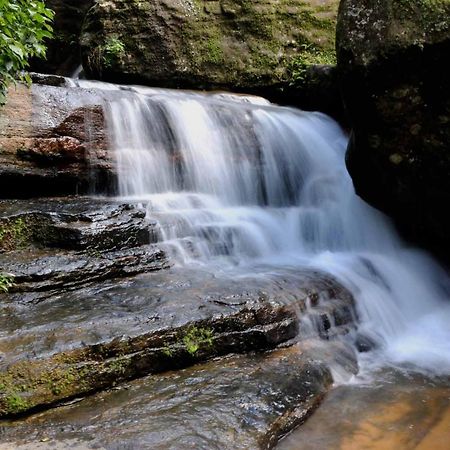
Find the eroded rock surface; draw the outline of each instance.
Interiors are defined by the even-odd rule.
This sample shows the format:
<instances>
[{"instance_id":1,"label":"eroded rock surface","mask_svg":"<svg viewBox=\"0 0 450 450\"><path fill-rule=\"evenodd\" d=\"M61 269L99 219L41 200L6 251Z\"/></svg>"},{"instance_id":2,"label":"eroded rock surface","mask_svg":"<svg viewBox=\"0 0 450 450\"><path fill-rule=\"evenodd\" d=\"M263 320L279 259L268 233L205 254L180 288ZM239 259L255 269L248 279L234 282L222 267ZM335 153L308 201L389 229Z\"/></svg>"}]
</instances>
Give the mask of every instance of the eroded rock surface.
<instances>
[{"instance_id":1,"label":"eroded rock surface","mask_svg":"<svg viewBox=\"0 0 450 450\"><path fill-rule=\"evenodd\" d=\"M33 301L32 296L12 293L2 296L0 319L0 351L2 356L0 380L3 390L0 400L0 415L13 414L110 387L122 381L152 373L186 366L205 359L230 353L269 349L298 336L299 331L303 338L319 333L320 337L329 339L336 333L347 332L352 326L354 317L352 296L331 278L318 272L293 270L267 273L261 267L259 275L241 276L232 273L221 276L197 269L175 269L143 275L133 280L106 282L74 292L62 292L44 300ZM311 321L316 321L316 327L311 328ZM305 314L310 320L300 320Z\"/></svg>"},{"instance_id":2,"label":"eroded rock surface","mask_svg":"<svg viewBox=\"0 0 450 450\"><path fill-rule=\"evenodd\" d=\"M99 192L110 190L114 187L114 168L113 157L109 152L104 118L102 93L94 90L75 88L66 79L55 77L42 77L29 88L20 84L9 89L6 106L2 107L0 114L0 198L14 198L84 193L90 190Z\"/></svg>"},{"instance_id":3,"label":"eroded rock surface","mask_svg":"<svg viewBox=\"0 0 450 450\"><path fill-rule=\"evenodd\" d=\"M340 8L337 32L338 65L345 103L354 129L347 155L348 167L358 193L369 202L392 215L408 236L433 248L448 260L450 217L447 206L450 202L450 72L444 63L450 53L450 3L445 0L426 1L422 0L342 0Z\"/></svg>"},{"instance_id":4,"label":"eroded rock surface","mask_svg":"<svg viewBox=\"0 0 450 450\"><path fill-rule=\"evenodd\" d=\"M24 449L31 445L39 445L43 448L51 448L65 445L75 449L88 448L118 449L129 448L178 449L185 447L200 449L271 449L281 436L306 420L323 398L332 381L330 372L322 362L318 362L313 353L296 346L259 355L233 356L179 371L149 377L129 383L121 389L99 394L78 403L56 409L25 420L14 422L3 422L3 440Z\"/></svg>"}]
</instances>

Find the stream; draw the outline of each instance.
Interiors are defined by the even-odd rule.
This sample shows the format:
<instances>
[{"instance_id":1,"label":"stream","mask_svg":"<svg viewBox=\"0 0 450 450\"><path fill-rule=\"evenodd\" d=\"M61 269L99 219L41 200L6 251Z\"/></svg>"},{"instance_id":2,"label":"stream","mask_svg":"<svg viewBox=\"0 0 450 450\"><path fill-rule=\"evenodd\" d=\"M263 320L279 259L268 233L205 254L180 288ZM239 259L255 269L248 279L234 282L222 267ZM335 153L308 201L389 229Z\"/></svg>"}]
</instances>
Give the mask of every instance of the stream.
<instances>
[{"instance_id":1,"label":"stream","mask_svg":"<svg viewBox=\"0 0 450 450\"><path fill-rule=\"evenodd\" d=\"M19 449L150 448L247 449L255 447L272 448L286 431L305 422L277 445L281 450L362 449L444 449L450 435L450 280L445 269L428 254L402 241L389 218L357 197L344 163L348 137L336 122L324 114L277 106L259 97L221 93L204 93L117 85L84 80L70 80L74 88L101 91L110 146L118 172L118 195L109 201L107 221L129 214L127 221L147 220L152 237L139 252L132 247L120 261L132 260L131 254L150 259L150 250L161 259L152 271L120 280L99 277L95 284L37 297L29 296L32 309L11 303L4 315L3 364L42 354L49 361L83 348L95 355L80 362L92 368L92 390L71 391L60 407L3 423L0 430ZM78 218L104 201L94 191L92 199L48 202L49 216L56 217L61 231L80 225L94 232L101 214L89 211L87 222ZM94 259L98 268L109 258L89 249L86 253L55 254L54 266L63 265L62 286L76 260L92 276L82 257ZM96 372L106 373L113 374L104 382ZM134 359L133 365L121 367L120 361ZM68 208L81 211L78 216L68 214ZM191 342L193 332L201 342ZM178 353L187 360L176 362ZM0 443L0 450L12 448ZM168 373L165 368L181 369Z\"/></svg>"},{"instance_id":2,"label":"stream","mask_svg":"<svg viewBox=\"0 0 450 450\"><path fill-rule=\"evenodd\" d=\"M146 206L149 216L159 222L160 242L180 265L197 265L215 271L237 270L243 274L254 272L254 265L282 268L305 267L319 269L331 274L353 293L356 300L359 339L370 342L375 350L359 358L363 367L378 367L388 364L438 374L448 374L450 370L450 285L448 276L430 256L403 243L388 218L357 197L345 166L346 136L335 121L326 116L273 105L261 98L218 93L213 95L136 87L127 88L102 83L77 81L82 86L119 90L121 95L105 105L112 144L117 156L120 195L122 199L138 200Z\"/></svg>"}]
</instances>

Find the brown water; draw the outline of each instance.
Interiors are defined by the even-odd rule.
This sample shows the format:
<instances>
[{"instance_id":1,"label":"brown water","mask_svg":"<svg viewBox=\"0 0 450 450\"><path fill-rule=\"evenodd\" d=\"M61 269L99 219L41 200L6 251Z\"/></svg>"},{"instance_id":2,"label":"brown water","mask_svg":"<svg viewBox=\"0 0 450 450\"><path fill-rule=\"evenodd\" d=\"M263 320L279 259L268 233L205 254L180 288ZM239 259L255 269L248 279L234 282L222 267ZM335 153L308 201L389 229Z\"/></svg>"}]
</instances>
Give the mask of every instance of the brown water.
<instances>
[{"instance_id":1,"label":"brown water","mask_svg":"<svg viewBox=\"0 0 450 450\"><path fill-rule=\"evenodd\" d=\"M281 441L277 449L282 450L327 450L331 449L352 450L446 450L450 448L450 378L431 379L420 376L407 377L398 373L383 374L383 382L376 382L367 386L359 385L340 386L331 391L316 413L301 427Z\"/></svg>"}]
</instances>

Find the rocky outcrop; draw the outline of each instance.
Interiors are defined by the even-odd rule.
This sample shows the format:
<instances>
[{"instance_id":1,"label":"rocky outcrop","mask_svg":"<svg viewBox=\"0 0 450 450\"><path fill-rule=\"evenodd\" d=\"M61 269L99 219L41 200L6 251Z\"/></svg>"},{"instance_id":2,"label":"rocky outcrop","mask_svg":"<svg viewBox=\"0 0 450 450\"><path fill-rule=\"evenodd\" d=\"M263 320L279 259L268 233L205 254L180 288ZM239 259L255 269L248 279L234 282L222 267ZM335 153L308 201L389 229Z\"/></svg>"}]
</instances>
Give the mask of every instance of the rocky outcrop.
<instances>
[{"instance_id":1,"label":"rocky outcrop","mask_svg":"<svg viewBox=\"0 0 450 450\"><path fill-rule=\"evenodd\" d=\"M137 82L153 86L205 89L221 89L261 94L272 99L287 99L292 102L292 97L308 78L308 67L312 64L325 64L334 62L334 32L338 0L307 1L285 0L281 1L265 0L252 1L244 0L159 0L151 2L122 0L107 1L99 0L89 12L83 27L81 42L84 69L89 76L110 81Z\"/></svg>"},{"instance_id":2,"label":"rocky outcrop","mask_svg":"<svg viewBox=\"0 0 450 450\"><path fill-rule=\"evenodd\" d=\"M137 278L99 282L101 275L89 279L89 265L99 261L100 255L90 259L89 253L82 253L56 268L51 265L39 272L31 264L28 269L11 259L8 266L18 284L7 294L0 294L0 416L17 414L112 387L121 382L149 374L184 367L203 360L227 354L271 349L296 337L300 328L305 327L302 338L307 338L312 323L317 324L313 336L328 340L352 329L354 316L352 295L330 277L322 273L311 271L286 270L276 280L256 275L235 278L231 275L220 275L197 269L173 269L148 273ZM147 251L147 258L153 259L153 269L163 268L162 259ZM117 251L102 256L115 255L120 261L121 253ZM302 316L308 317L307 322L302 322ZM68 266L73 266L70 278Z\"/></svg>"},{"instance_id":3,"label":"rocky outcrop","mask_svg":"<svg viewBox=\"0 0 450 450\"><path fill-rule=\"evenodd\" d=\"M340 7L337 34L338 66L345 104L353 127L353 133L348 150L347 163L357 191L364 199L393 216L409 237L427 245L444 255L450 246L450 219L447 211L450 201L450 74L444 63L450 53L450 2L443 0L375 0L343 0Z\"/></svg>"},{"instance_id":4,"label":"rocky outcrop","mask_svg":"<svg viewBox=\"0 0 450 450\"><path fill-rule=\"evenodd\" d=\"M59 293L69 291L107 279L128 277L138 274L166 268L170 266L165 254L161 249L154 245L157 239L156 223L152 222L145 218L145 210L134 205L117 203L113 201L78 198L67 198L26 201L0 201L0 273L8 274L14 281L8 292L20 293L20 302L35 302Z\"/></svg>"},{"instance_id":5,"label":"rocky outcrop","mask_svg":"<svg viewBox=\"0 0 450 450\"><path fill-rule=\"evenodd\" d=\"M33 76L35 81L30 89L21 84L10 88L6 105L0 112L0 198L36 197L41 195L58 195L82 193L92 189L98 192L111 190L114 185L113 157L108 151L108 144L105 127L102 92L74 87L68 80L58 77L45 77Z\"/></svg>"},{"instance_id":6,"label":"rocky outcrop","mask_svg":"<svg viewBox=\"0 0 450 450\"><path fill-rule=\"evenodd\" d=\"M306 420L319 404L330 386L332 380L329 369L313 353L296 346L290 348L277 350L262 355L236 356L210 362L172 373L150 376L84 400L42 413L37 416L10 423L3 431L2 440L15 448L25 450L39 445L39 449L62 448L88 449L101 448L179 449L183 446L200 449L269 449L275 446L279 438ZM341 350L330 345L336 353Z\"/></svg>"}]
</instances>

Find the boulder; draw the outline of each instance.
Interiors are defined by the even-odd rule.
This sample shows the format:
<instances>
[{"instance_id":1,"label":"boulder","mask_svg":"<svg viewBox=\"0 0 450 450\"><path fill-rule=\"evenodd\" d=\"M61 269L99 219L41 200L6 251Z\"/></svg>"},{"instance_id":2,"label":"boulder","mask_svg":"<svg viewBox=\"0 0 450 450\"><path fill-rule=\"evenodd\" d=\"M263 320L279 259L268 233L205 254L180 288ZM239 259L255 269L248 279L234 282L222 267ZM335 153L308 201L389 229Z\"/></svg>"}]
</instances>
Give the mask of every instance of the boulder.
<instances>
[{"instance_id":1,"label":"boulder","mask_svg":"<svg viewBox=\"0 0 450 450\"><path fill-rule=\"evenodd\" d=\"M109 81L141 83L147 85L178 88L219 89L258 94L274 100L296 101L292 97L308 79L308 66L315 64L329 64L334 62L334 34L338 0L285 0L281 1L267 0L157 0L152 2L136 0L98 0L88 13L84 23L81 38L83 65L88 76Z\"/></svg>"},{"instance_id":2,"label":"boulder","mask_svg":"<svg viewBox=\"0 0 450 450\"><path fill-rule=\"evenodd\" d=\"M113 190L115 181L113 157L108 151L108 140L106 136L102 92L74 87L69 80L59 77L32 77L37 81L29 88L21 84L9 89L6 106L0 110L0 198L15 198L84 193L90 190L101 192Z\"/></svg>"},{"instance_id":3,"label":"boulder","mask_svg":"<svg viewBox=\"0 0 450 450\"><path fill-rule=\"evenodd\" d=\"M450 53L450 3L446 0L342 0L340 7L337 29L338 70L345 104L353 130L347 154L347 164L358 194L370 203L390 214L408 237L445 255L450 247L450 216L447 211L450 199L450 72L445 63Z\"/></svg>"}]
</instances>

